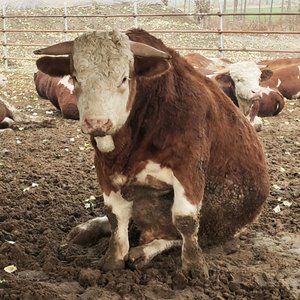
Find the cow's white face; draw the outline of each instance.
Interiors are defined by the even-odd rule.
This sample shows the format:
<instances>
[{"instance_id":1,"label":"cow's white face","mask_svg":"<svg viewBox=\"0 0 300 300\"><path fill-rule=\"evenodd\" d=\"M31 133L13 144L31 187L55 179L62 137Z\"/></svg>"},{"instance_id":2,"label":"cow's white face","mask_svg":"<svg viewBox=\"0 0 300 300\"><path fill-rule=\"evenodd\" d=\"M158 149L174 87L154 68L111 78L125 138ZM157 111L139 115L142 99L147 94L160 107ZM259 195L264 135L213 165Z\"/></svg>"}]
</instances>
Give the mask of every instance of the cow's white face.
<instances>
[{"instance_id":1,"label":"cow's white face","mask_svg":"<svg viewBox=\"0 0 300 300\"><path fill-rule=\"evenodd\" d=\"M113 31L104 33L96 32L83 35L74 40L73 57L75 91L78 101L78 106L81 130L86 134L90 134L98 138L112 135L122 127L126 121L130 112L130 108L128 102L130 91L129 79L130 70L133 66L134 59L131 51L128 37L124 34Z\"/></svg>"},{"instance_id":2,"label":"cow's white face","mask_svg":"<svg viewBox=\"0 0 300 300\"><path fill-rule=\"evenodd\" d=\"M241 62L239 63L234 63L228 67L230 75L235 85L235 93L237 98L239 102L242 101L250 103L253 103L253 101L260 99L262 95L262 91L259 85L261 77L261 71L255 62Z\"/></svg>"}]
</instances>

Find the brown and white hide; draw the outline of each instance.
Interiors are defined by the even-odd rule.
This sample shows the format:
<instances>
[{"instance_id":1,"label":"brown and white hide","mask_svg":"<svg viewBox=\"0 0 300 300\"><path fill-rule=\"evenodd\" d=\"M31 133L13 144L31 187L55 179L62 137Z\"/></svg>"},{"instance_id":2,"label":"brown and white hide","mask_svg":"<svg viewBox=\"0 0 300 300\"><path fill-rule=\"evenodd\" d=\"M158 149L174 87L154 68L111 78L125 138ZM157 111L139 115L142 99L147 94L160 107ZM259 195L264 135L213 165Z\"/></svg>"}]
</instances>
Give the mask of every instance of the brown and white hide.
<instances>
[{"instance_id":1,"label":"brown and white hide","mask_svg":"<svg viewBox=\"0 0 300 300\"><path fill-rule=\"evenodd\" d=\"M172 247L182 245L182 271L187 277L208 277L208 267L198 241L219 242L233 236L240 229L254 220L261 212L269 192L269 181L264 152L256 133L240 111L212 81L196 71L190 64L173 49L168 47L160 40L141 29L133 29L124 34L117 31L84 33L74 40L35 51L35 54L68 55L59 57L45 56L37 60L37 68L51 76L72 75L74 81L82 133L90 135L95 152L95 166L99 183L103 193L106 215L89 221L75 228L70 239L77 240L84 236L93 236L95 229L111 235L107 253L101 258L100 265L103 271L125 268L125 261L133 268L142 269L157 254ZM132 219L141 232L140 246L130 247L128 236L128 224ZM147 217L151 214L151 223Z\"/></svg>"}]
</instances>

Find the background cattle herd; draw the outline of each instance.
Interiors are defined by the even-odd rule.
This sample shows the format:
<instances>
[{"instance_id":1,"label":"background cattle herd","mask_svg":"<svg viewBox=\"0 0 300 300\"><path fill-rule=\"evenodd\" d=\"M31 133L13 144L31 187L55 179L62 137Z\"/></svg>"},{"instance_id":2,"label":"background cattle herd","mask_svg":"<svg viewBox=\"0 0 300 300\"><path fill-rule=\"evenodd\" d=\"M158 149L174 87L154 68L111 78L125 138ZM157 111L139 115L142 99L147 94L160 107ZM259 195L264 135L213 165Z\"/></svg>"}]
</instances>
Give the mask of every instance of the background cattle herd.
<instances>
[{"instance_id":1,"label":"background cattle herd","mask_svg":"<svg viewBox=\"0 0 300 300\"><path fill-rule=\"evenodd\" d=\"M289 99L295 99L300 98L300 85L299 72L300 58L284 58L260 61L256 63L257 67L261 69L261 74L260 78L256 78L253 86L253 73L249 71L249 67L253 69L254 62L243 62L239 68L240 62L232 62L226 59L215 59L207 58L197 53L191 53L184 56L189 63L199 72L213 80L220 89L239 107L242 103L246 103L246 108L242 111L257 131L262 130L262 122L258 117L276 116L281 112L285 104L284 98ZM60 77L54 78L38 70L34 75L34 80L36 91L41 98L49 100L57 109L61 111L63 117L71 119L78 120L79 116L78 110L76 106L76 99L72 89L74 89L73 80L70 76ZM31 117L23 115L23 118L17 117L20 113L10 105L2 100L0 100L0 126L2 129L10 126L14 120L20 122L29 122ZM234 81L243 82L243 89L248 89L242 101L239 97L239 88ZM7 80L5 76L1 75L1 89L5 87ZM237 68L239 69L233 79L230 75Z\"/></svg>"}]
</instances>

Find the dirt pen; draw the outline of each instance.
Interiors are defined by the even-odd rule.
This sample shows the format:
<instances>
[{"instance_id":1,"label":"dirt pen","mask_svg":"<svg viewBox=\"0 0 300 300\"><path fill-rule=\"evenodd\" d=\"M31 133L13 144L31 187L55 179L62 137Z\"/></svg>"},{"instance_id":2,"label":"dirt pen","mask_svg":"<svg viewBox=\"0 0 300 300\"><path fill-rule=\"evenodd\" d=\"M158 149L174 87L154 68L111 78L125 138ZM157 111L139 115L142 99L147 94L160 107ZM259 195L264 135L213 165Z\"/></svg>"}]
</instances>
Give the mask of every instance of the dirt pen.
<instances>
[{"instance_id":1,"label":"dirt pen","mask_svg":"<svg viewBox=\"0 0 300 300\"><path fill-rule=\"evenodd\" d=\"M93 152L89 139L80 132L77 121L63 119L60 113L49 102L38 97L33 82L33 74L36 70L35 61L32 51L38 47L29 44L50 44L63 41L66 35L71 39L78 34L71 31L116 28L124 30L134 26L134 18L89 18L85 14L132 14L132 6L106 7L96 5L92 7L68 9L68 14L82 16L68 18L68 32L64 33L63 17L45 17L62 14L62 10L54 9L7 12L7 16L25 14L26 18L6 18L7 71L4 65L1 71L8 79L7 85L1 92L1 96L27 114L49 118L51 122L46 126L31 124L17 124L11 129L0 132L0 299L13 300L65 300L130 299L155 300L160 299L249 300L298 300L300 296L300 176L299 99L285 101L285 108L278 116L263 118L264 128L258 135L264 147L270 176L271 189L264 211L258 220L249 226L239 235L226 243L202 249L209 267L210 278L206 280L186 278L178 271L180 264L180 249L173 249L156 257L147 268L141 271L126 269L119 271L103 272L98 269L99 260L107 249L108 239L104 237L94 244L83 247L68 242L66 237L73 227L103 213L103 203L93 164ZM236 34L224 34L224 48L288 50L300 50L298 37L293 34ZM177 47L214 48L216 51L196 50L207 56L219 57L219 33L156 32L168 46ZM138 17L138 25L148 30L206 30L190 16L166 17ZM297 57L299 53L224 51L225 57L237 61L250 59L256 61L276 57ZM175 9L158 6L139 8L139 14L163 14L181 13ZM219 23L211 22L213 30L217 30ZM44 18L29 17L43 14ZM193 50L179 50L183 54Z\"/></svg>"}]
</instances>

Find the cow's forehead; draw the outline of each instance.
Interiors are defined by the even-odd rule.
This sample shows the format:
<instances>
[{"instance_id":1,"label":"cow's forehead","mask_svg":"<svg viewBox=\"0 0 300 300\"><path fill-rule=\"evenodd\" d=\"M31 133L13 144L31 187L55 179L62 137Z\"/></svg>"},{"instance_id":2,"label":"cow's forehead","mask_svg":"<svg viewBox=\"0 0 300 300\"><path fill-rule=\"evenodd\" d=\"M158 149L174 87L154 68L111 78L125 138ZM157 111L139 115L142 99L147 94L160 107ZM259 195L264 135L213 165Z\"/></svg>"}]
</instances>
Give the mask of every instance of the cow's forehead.
<instances>
[{"instance_id":1,"label":"cow's forehead","mask_svg":"<svg viewBox=\"0 0 300 300\"><path fill-rule=\"evenodd\" d=\"M133 55L130 49L130 45L128 37L124 34L117 31L103 32L98 32L93 32L84 34L78 37L74 40L73 57L74 67L77 73L88 73L94 71L101 72L105 76L109 76L112 72L117 74L129 68L129 66L133 64Z\"/></svg>"},{"instance_id":2,"label":"cow's forehead","mask_svg":"<svg viewBox=\"0 0 300 300\"><path fill-rule=\"evenodd\" d=\"M241 62L239 63L235 63L229 66L229 73L233 80L235 79L244 78L260 78L261 72L256 63L252 62Z\"/></svg>"}]
</instances>

